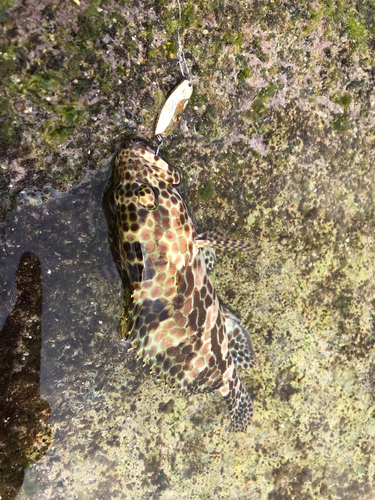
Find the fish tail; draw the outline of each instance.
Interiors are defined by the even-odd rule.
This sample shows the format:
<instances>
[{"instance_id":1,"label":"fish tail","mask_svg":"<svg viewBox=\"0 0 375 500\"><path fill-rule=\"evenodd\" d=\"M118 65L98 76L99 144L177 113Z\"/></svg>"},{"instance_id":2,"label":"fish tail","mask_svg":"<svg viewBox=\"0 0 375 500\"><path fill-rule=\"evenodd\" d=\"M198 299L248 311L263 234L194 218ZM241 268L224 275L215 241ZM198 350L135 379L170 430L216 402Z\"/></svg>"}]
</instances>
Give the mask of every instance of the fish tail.
<instances>
[{"instance_id":1,"label":"fish tail","mask_svg":"<svg viewBox=\"0 0 375 500\"><path fill-rule=\"evenodd\" d=\"M224 397L225 401L227 402L231 418L230 430L233 432L246 432L248 426L252 418L254 408L253 403L245 388L238 378L234 379L234 387Z\"/></svg>"}]
</instances>

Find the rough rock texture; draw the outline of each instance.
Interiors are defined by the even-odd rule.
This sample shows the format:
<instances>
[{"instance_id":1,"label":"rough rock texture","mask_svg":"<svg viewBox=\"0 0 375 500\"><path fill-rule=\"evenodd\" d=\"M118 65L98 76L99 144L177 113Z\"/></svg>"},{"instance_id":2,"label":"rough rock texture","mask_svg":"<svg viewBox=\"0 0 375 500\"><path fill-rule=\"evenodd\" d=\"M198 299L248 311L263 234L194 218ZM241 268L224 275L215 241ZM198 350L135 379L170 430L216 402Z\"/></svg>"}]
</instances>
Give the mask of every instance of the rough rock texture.
<instances>
[{"instance_id":1,"label":"rough rock texture","mask_svg":"<svg viewBox=\"0 0 375 500\"><path fill-rule=\"evenodd\" d=\"M228 416L220 395L210 394L185 400L142 368L115 334L121 307L121 284L109 251L106 222L101 209L101 194L110 170L109 158L131 132L150 137L154 120L167 93L177 81L176 50L177 4L172 2L60 0L3 1L0 13L0 98L2 246L1 327L16 302L14 275L23 251L32 251L41 261L43 299L40 397L50 405L53 441L47 453L26 472L19 499L225 499L272 500L291 499L370 500L375 497L375 355L374 233L375 151L375 5L373 0L197 1L182 4L181 33L196 88L179 127L161 151L166 159L181 169L184 181L181 190L194 215L199 231L221 226L228 234L254 242L254 254L221 254L212 275L219 294L252 333L259 366L241 377L256 403L254 423L245 436L227 434ZM107 262L115 275L101 280L96 265Z\"/></svg>"}]
</instances>

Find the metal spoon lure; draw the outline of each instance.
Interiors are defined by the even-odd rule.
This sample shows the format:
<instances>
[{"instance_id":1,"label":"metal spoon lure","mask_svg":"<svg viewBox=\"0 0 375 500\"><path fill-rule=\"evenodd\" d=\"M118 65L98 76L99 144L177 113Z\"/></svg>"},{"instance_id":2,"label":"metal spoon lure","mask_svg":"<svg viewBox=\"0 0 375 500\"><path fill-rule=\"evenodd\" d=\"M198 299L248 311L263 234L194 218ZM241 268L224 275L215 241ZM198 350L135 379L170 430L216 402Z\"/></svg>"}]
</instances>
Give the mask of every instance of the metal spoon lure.
<instances>
[{"instance_id":1,"label":"metal spoon lure","mask_svg":"<svg viewBox=\"0 0 375 500\"><path fill-rule=\"evenodd\" d=\"M193 88L191 81L185 79L176 86L170 94L163 106L156 121L155 126L154 135L157 136L164 137L168 135L173 131L177 124L181 115L186 107L192 94Z\"/></svg>"},{"instance_id":2,"label":"metal spoon lure","mask_svg":"<svg viewBox=\"0 0 375 500\"><path fill-rule=\"evenodd\" d=\"M178 56L180 69L183 79L171 92L163 106L159 114L155 123L154 135L158 142L158 146L156 154L158 154L160 147L163 143L163 138L171 133L177 125L180 118L189 101L193 91L192 78L185 57L182 45L179 29L177 29L178 43ZM179 0L178 0L179 14L180 23L181 21L181 8Z\"/></svg>"}]
</instances>

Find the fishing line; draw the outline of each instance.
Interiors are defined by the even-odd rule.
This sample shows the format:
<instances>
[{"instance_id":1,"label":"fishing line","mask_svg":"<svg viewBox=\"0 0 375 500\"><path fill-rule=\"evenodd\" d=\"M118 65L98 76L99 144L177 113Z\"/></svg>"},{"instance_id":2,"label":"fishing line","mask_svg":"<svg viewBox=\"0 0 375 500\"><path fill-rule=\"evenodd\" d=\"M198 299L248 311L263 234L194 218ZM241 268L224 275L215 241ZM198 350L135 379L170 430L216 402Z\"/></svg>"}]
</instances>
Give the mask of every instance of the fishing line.
<instances>
[{"instance_id":1,"label":"fishing line","mask_svg":"<svg viewBox=\"0 0 375 500\"><path fill-rule=\"evenodd\" d=\"M177 28L178 54L178 62L183 79L172 91L163 106L159 114L155 123L154 136L158 144L156 154L157 156L163 143L163 138L171 133L178 123L179 119L187 105L193 91L192 76L188 66L183 48L183 44L181 39L180 28L182 22L181 7L180 0L177 0L178 6L179 19Z\"/></svg>"},{"instance_id":2,"label":"fishing line","mask_svg":"<svg viewBox=\"0 0 375 500\"><path fill-rule=\"evenodd\" d=\"M188 79L191 83L192 82L192 78L190 72L185 56L181 39L180 33L181 19L182 21L181 12L181 7L180 2L181 1L177 0L179 13L179 23L177 27L178 49L178 55L180 70L183 77ZM187 77L184 72L183 67L185 67Z\"/></svg>"}]
</instances>

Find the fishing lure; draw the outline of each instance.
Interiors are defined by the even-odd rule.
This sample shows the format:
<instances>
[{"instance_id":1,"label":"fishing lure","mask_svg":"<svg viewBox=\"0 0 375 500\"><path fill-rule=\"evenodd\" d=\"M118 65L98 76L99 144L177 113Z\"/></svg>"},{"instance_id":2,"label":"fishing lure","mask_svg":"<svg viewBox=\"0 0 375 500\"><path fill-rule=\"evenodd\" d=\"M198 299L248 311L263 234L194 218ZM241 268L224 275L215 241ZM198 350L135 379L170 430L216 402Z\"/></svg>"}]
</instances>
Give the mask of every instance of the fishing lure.
<instances>
[{"instance_id":1,"label":"fishing lure","mask_svg":"<svg viewBox=\"0 0 375 500\"><path fill-rule=\"evenodd\" d=\"M192 94L193 88L191 81L187 80L182 80L173 90L167 99L160 112L156 121L154 135L157 137L164 137L168 135L173 131L177 124L181 115L185 109Z\"/></svg>"},{"instance_id":2,"label":"fishing lure","mask_svg":"<svg viewBox=\"0 0 375 500\"><path fill-rule=\"evenodd\" d=\"M155 124L154 135L159 143L155 154L158 155L160 147L163 143L163 138L171 133L178 123L179 119L186 107L193 91L192 78L186 60L182 45L179 29L177 27L178 45L178 60L182 77L183 79L172 91L163 106L158 116ZM181 8L180 1L178 0L179 16L179 20L181 24Z\"/></svg>"}]
</instances>

